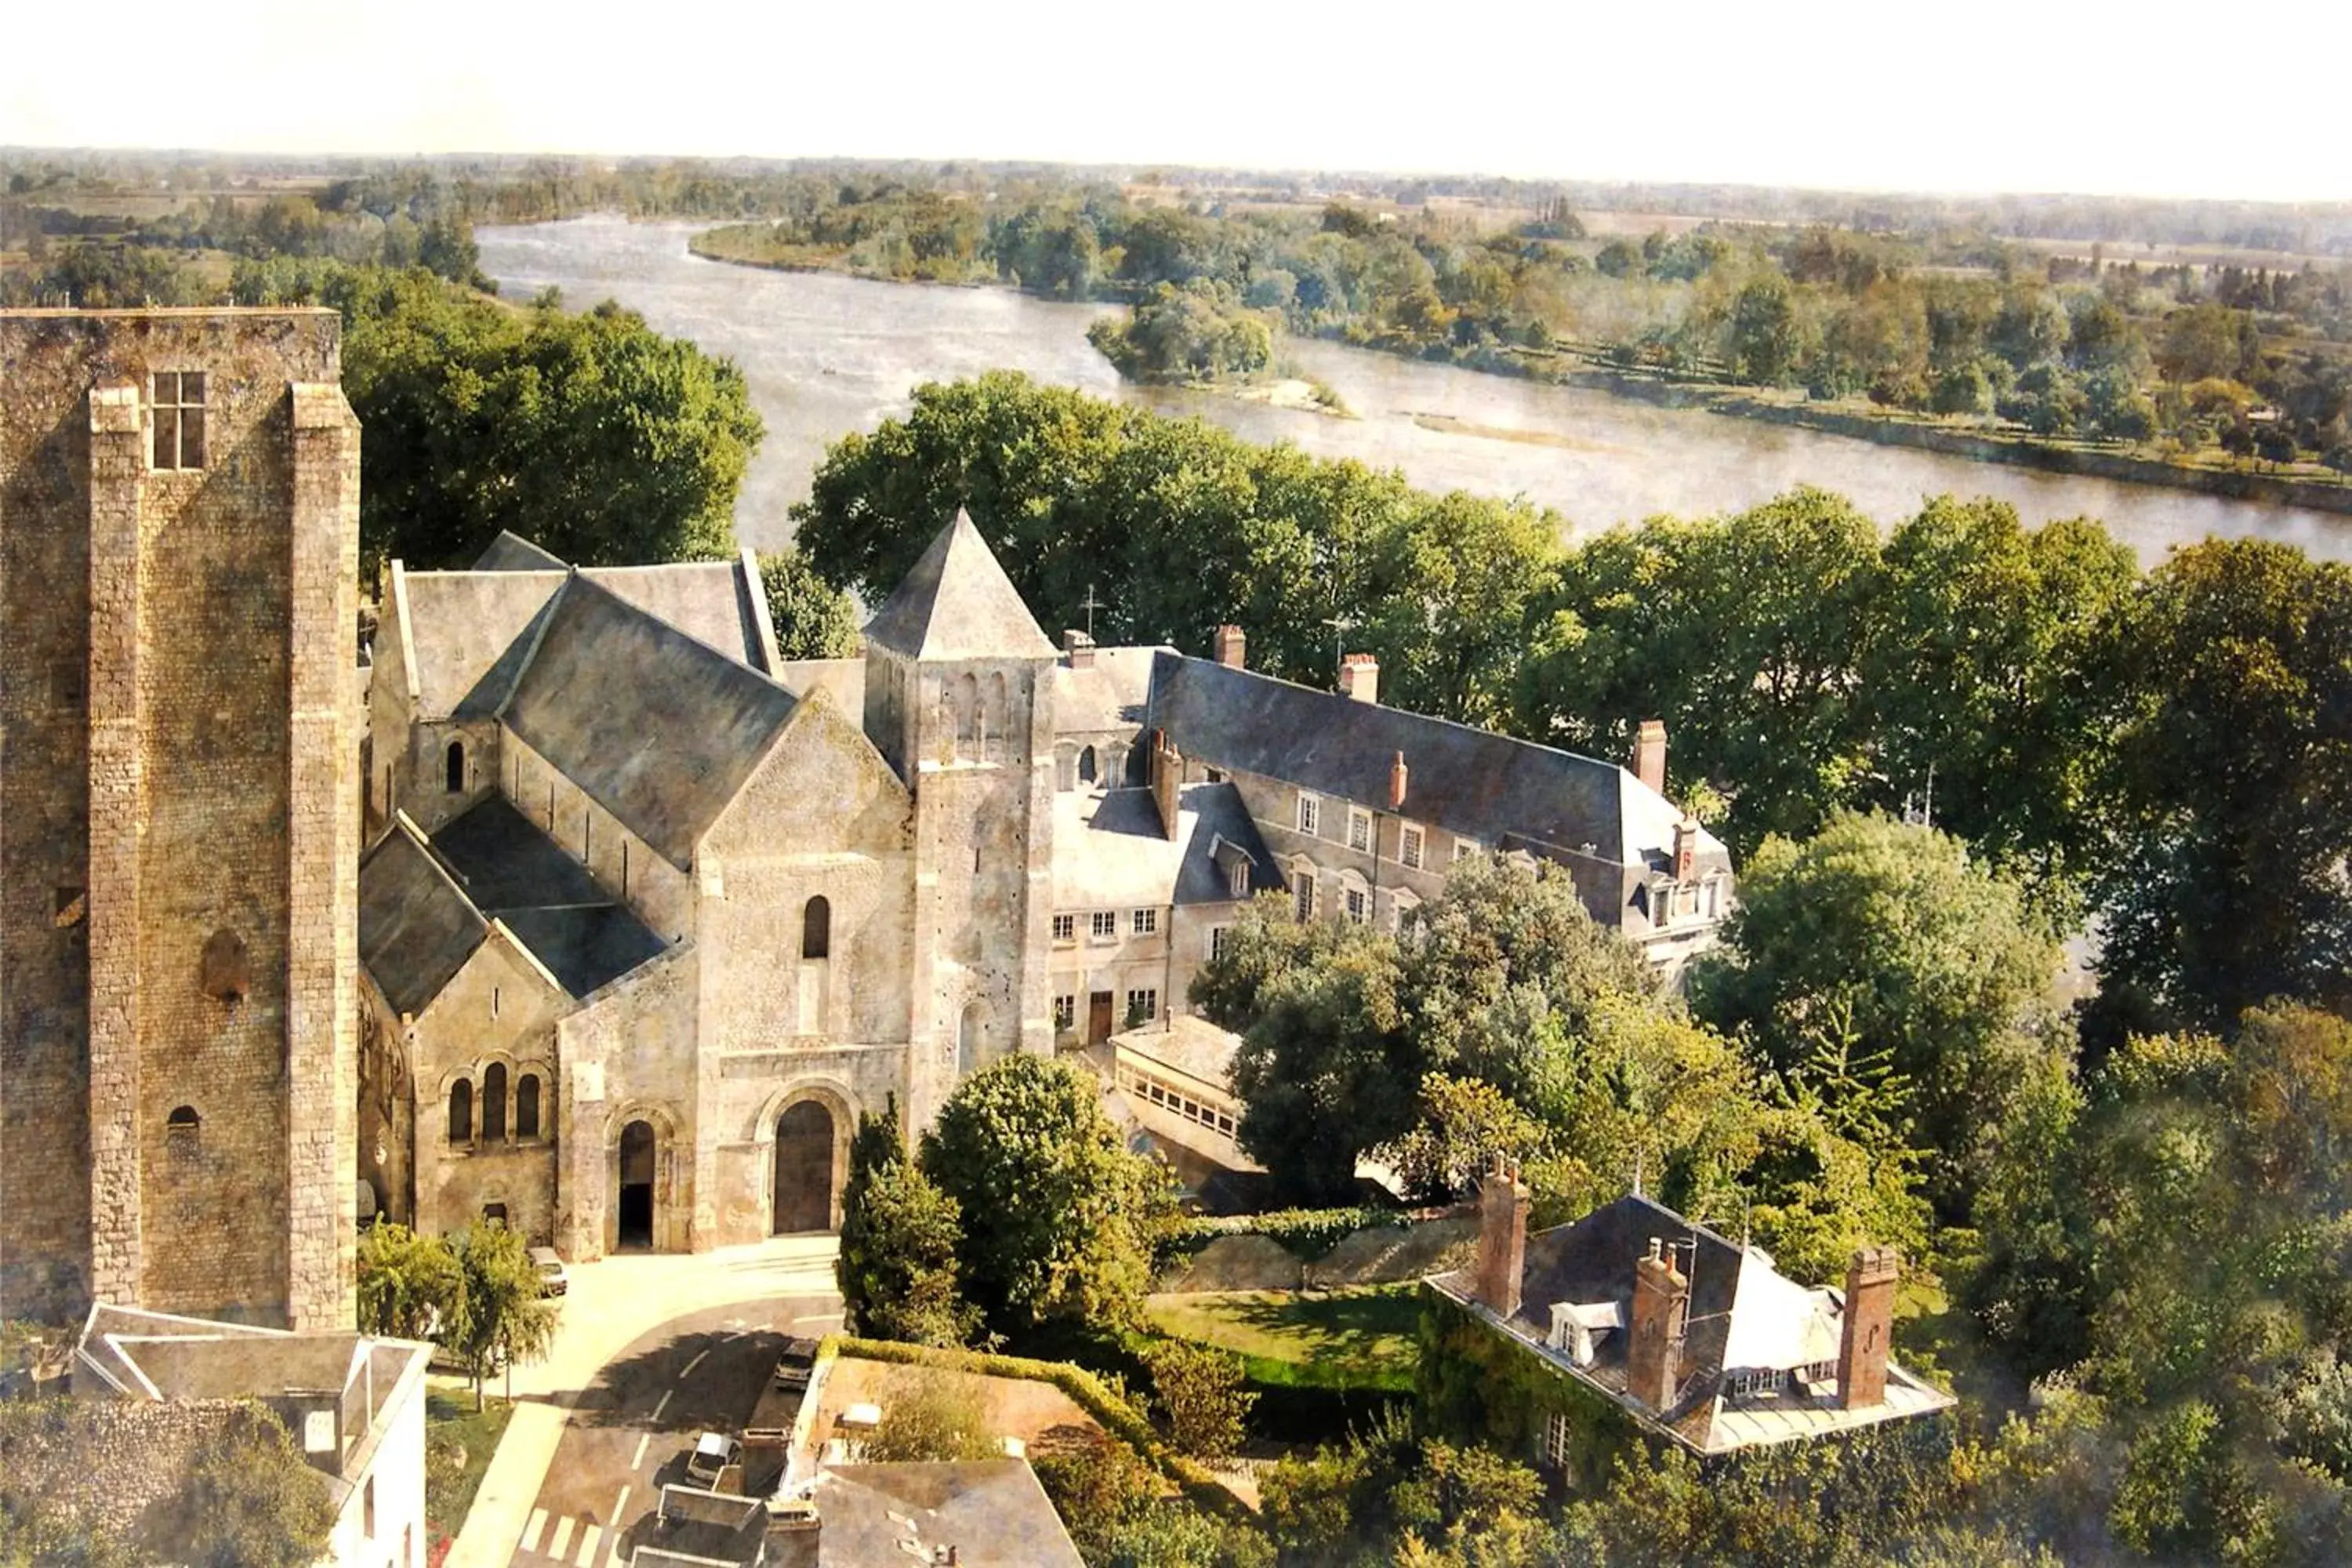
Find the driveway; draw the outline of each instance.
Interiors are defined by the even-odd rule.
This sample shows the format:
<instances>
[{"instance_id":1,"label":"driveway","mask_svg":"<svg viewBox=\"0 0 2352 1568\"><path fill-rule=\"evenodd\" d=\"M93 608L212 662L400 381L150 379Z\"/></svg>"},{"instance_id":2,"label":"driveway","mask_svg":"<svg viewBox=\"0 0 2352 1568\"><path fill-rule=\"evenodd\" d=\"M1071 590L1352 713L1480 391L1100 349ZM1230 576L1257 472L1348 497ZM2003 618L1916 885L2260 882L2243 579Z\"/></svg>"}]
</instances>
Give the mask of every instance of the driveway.
<instances>
[{"instance_id":1,"label":"driveway","mask_svg":"<svg viewBox=\"0 0 2352 1568\"><path fill-rule=\"evenodd\" d=\"M785 1335L824 1333L839 1327L840 1302L833 1283L835 1237L796 1237L699 1255L624 1255L573 1268L555 1345L545 1362L513 1370L514 1415L447 1561L448 1568L497 1568L514 1561L597 1568L622 1559L629 1528L658 1503L658 1485L694 1435L690 1423L740 1426Z\"/></svg>"}]
</instances>

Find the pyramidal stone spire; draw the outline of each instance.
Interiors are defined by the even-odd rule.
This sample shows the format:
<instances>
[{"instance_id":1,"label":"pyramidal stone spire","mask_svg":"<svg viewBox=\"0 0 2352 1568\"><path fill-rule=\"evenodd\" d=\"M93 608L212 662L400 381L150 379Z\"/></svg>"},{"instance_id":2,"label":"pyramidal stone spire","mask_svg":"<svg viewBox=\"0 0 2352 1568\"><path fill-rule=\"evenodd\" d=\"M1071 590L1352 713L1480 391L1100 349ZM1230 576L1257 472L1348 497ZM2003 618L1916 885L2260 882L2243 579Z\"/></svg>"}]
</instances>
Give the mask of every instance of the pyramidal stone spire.
<instances>
[{"instance_id":1,"label":"pyramidal stone spire","mask_svg":"<svg viewBox=\"0 0 2352 1568\"><path fill-rule=\"evenodd\" d=\"M868 641L917 659L943 660L1012 658L1052 658L1058 656L968 515L961 506L952 522L939 534L865 630Z\"/></svg>"}]
</instances>

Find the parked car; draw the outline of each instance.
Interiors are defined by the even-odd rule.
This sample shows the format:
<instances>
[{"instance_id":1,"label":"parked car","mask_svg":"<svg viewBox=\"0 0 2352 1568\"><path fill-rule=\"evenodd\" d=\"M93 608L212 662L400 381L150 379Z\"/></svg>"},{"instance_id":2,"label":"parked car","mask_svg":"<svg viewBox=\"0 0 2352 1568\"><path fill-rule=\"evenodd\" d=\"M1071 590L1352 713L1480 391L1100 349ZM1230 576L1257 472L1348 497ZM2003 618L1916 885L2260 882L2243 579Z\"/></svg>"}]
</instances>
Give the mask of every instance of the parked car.
<instances>
[{"instance_id":1,"label":"parked car","mask_svg":"<svg viewBox=\"0 0 2352 1568\"><path fill-rule=\"evenodd\" d=\"M788 1341L773 1373L773 1386L780 1390L805 1390L809 1383L817 1349L817 1342L813 1339L797 1337Z\"/></svg>"},{"instance_id":2,"label":"parked car","mask_svg":"<svg viewBox=\"0 0 2352 1568\"><path fill-rule=\"evenodd\" d=\"M715 1489L725 1468L740 1461L740 1445L738 1440L719 1433L705 1432L700 1434L685 1467L688 1477L706 1489Z\"/></svg>"},{"instance_id":3,"label":"parked car","mask_svg":"<svg viewBox=\"0 0 2352 1568\"><path fill-rule=\"evenodd\" d=\"M564 1263L558 1253L551 1247L530 1247L528 1256L541 1276L542 1296L566 1296L568 1289L568 1276Z\"/></svg>"}]
</instances>

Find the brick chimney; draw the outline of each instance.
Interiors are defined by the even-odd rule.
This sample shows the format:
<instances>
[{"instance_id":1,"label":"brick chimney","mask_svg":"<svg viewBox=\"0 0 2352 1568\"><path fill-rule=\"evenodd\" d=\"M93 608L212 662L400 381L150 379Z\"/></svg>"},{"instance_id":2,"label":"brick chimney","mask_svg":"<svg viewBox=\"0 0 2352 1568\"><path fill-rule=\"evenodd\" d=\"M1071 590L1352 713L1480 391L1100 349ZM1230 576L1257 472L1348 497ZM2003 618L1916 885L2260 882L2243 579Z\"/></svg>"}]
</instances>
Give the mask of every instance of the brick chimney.
<instances>
[{"instance_id":1,"label":"brick chimney","mask_svg":"<svg viewBox=\"0 0 2352 1568\"><path fill-rule=\"evenodd\" d=\"M1845 1290L1842 1341L1838 1367L1840 1407L1847 1409L1867 1408L1884 1404L1895 1288L1900 1276L1900 1253L1893 1247L1865 1246L1856 1250L1850 1264Z\"/></svg>"},{"instance_id":2,"label":"brick chimney","mask_svg":"<svg viewBox=\"0 0 2352 1568\"><path fill-rule=\"evenodd\" d=\"M1075 629L1066 629L1063 634L1063 644L1066 664L1074 669L1092 668L1097 645L1089 634Z\"/></svg>"},{"instance_id":3,"label":"brick chimney","mask_svg":"<svg viewBox=\"0 0 2352 1568\"><path fill-rule=\"evenodd\" d=\"M1653 1409L1663 1412L1670 1406L1679 1382L1679 1361L1685 1340L1689 1290L1688 1281L1658 1237L1650 1238L1648 1255L1637 1261L1631 1318L1627 1371L1627 1393Z\"/></svg>"},{"instance_id":4,"label":"brick chimney","mask_svg":"<svg viewBox=\"0 0 2352 1568\"><path fill-rule=\"evenodd\" d=\"M1379 664L1374 655L1358 653L1347 655L1342 658L1339 672L1339 689L1352 700L1372 704L1378 703Z\"/></svg>"},{"instance_id":5,"label":"brick chimney","mask_svg":"<svg viewBox=\"0 0 2352 1568\"><path fill-rule=\"evenodd\" d=\"M1172 842L1177 839L1179 810L1183 758L1167 739L1163 730L1154 730L1150 762L1150 782L1158 816L1164 837Z\"/></svg>"},{"instance_id":6,"label":"brick chimney","mask_svg":"<svg viewBox=\"0 0 2352 1568\"><path fill-rule=\"evenodd\" d=\"M1403 752L1400 751L1395 753L1390 774L1389 806L1391 811L1401 810L1406 799L1409 781L1409 772Z\"/></svg>"},{"instance_id":7,"label":"brick chimney","mask_svg":"<svg viewBox=\"0 0 2352 1568\"><path fill-rule=\"evenodd\" d=\"M1674 847L1675 874L1677 881L1688 881L1692 878L1701 824L1694 817L1685 815L1678 822L1675 832Z\"/></svg>"},{"instance_id":8,"label":"brick chimney","mask_svg":"<svg viewBox=\"0 0 2352 1568\"><path fill-rule=\"evenodd\" d=\"M1633 770L1639 781L1654 792L1663 795L1665 788L1666 731L1662 720L1650 719L1641 721L1634 746Z\"/></svg>"},{"instance_id":9,"label":"brick chimney","mask_svg":"<svg viewBox=\"0 0 2352 1568\"><path fill-rule=\"evenodd\" d=\"M1217 627L1213 636L1213 647L1214 660L1221 665L1236 669L1245 668L1246 637L1242 628L1234 625L1223 625Z\"/></svg>"},{"instance_id":10,"label":"brick chimney","mask_svg":"<svg viewBox=\"0 0 2352 1568\"><path fill-rule=\"evenodd\" d=\"M1478 1249L1475 1289L1475 1297L1497 1314L1507 1319L1518 1310L1525 1264L1527 1222L1530 1201L1529 1190L1517 1180L1517 1171L1499 1164L1480 1183Z\"/></svg>"}]
</instances>

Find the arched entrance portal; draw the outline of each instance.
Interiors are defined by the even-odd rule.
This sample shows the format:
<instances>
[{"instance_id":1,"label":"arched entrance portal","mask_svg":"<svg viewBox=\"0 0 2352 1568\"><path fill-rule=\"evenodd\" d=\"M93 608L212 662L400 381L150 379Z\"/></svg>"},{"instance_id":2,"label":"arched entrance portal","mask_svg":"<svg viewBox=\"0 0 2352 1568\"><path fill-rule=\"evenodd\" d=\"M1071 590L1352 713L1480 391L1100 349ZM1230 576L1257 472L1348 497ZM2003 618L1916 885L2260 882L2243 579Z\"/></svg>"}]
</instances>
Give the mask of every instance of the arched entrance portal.
<instances>
[{"instance_id":1,"label":"arched entrance portal","mask_svg":"<svg viewBox=\"0 0 2352 1568\"><path fill-rule=\"evenodd\" d=\"M618 1178L617 1244L623 1248L653 1247L654 1194L656 1136L652 1124L641 1120L629 1122L622 1131L618 1147Z\"/></svg>"},{"instance_id":2,"label":"arched entrance portal","mask_svg":"<svg viewBox=\"0 0 2352 1568\"><path fill-rule=\"evenodd\" d=\"M835 1133L834 1117L822 1103L805 1099L788 1107L779 1118L775 1131L772 1229L775 1235L829 1230L832 1226Z\"/></svg>"}]
</instances>

